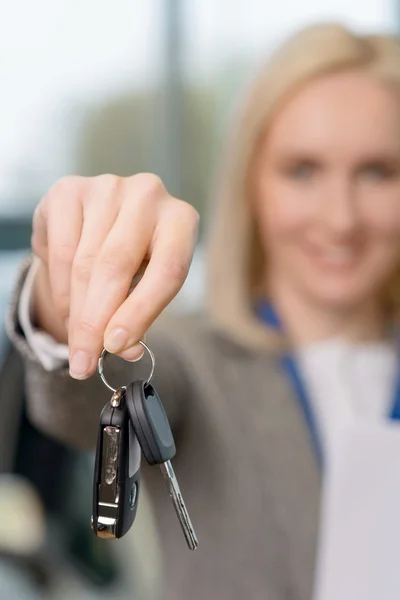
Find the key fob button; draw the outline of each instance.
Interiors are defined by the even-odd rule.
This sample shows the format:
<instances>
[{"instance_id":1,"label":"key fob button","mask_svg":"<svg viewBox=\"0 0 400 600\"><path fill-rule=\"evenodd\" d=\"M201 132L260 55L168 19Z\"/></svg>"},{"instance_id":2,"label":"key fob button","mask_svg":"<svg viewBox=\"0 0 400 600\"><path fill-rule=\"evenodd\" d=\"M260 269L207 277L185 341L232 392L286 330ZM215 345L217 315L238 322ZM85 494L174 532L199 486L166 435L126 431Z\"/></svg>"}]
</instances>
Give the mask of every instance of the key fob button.
<instances>
[{"instance_id":1,"label":"key fob button","mask_svg":"<svg viewBox=\"0 0 400 600\"><path fill-rule=\"evenodd\" d=\"M131 489L129 501L130 507L132 510L134 509L136 505L137 493L137 485L135 482Z\"/></svg>"}]
</instances>

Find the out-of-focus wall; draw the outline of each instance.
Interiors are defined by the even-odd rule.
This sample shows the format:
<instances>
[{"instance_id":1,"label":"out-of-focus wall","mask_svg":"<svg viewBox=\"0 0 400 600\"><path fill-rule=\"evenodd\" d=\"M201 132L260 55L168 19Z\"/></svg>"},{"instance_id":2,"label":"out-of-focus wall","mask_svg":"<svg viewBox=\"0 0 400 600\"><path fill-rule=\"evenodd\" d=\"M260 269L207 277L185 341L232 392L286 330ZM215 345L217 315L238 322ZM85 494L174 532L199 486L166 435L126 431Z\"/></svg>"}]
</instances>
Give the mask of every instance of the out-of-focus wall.
<instances>
[{"instance_id":1,"label":"out-of-focus wall","mask_svg":"<svg viewBox=\"0 0 400 600\"><path fill-rule=\"evenodd\" d=\"M0 249L29 245L29 224L34 207L51 184L65 174L95 175L106 172L127 175L143 170L159 173L173 187L169 191L188 200L204 215L225 129L239 93L258 65L285 36L302 25L321 19L342 21L360 30L380 29L393 31L397 29L397 13L395 0L310 0L273 3L256 0L134 0L115 0L111 3L100 0L15 0L3 3L0 26ZM177 307L191 306L201 293L199 256Z\"/></svg>"},{"instance_id":2,"label":"out-of-focus wall","mask_svg":"<svg viewBox=\"0 0 400 600\"><path fill-rule=\"evenodd\" d=\"M143 169L163 170L163 157L160 151L160 136L168 125L163 107L165 85L168 80L168 66L165 55L167 11L174 7L174 17L181 22L175 31L181 31L181 55L176 63L181 65L184 90L182 141L182 190L188 194L188 199L201 207L205 198L210 173L218 153L218 142L233 100L255 65L288 33L303 24L320 19L341 20L360 29L380 28L393 30L397 28L394 0L311 0L270 3L259 0L221 1L205 0L115 0L111 3L99 0L15 0L3 3L0 25L0 214L29 212L49 185L63 174L73 172L88 174L111 171L127 174Z\"/></svg>"}]
</instances>

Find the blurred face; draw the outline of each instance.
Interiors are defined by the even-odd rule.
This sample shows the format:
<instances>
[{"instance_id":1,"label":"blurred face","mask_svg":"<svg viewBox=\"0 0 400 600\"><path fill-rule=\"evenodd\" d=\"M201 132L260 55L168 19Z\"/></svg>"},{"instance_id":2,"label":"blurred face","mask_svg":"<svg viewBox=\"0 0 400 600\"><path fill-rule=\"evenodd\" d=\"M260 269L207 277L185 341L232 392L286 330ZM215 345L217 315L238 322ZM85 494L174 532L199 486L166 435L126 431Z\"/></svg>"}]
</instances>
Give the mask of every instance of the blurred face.
<instances>
[{"instance_id":1,"label":"blurred face","mask_svg":"<svg viewBox=\"0 0 400 600\"><path fill-rule=\"evenodd\" d=\"M268 262L268 273L315 302L343 308L355 305L378 293L400 260L400 97L362 72L348 72L324 77L307 84L283 106L273 121L259 148L254 171L254 197L256 216Z\"/></svg>"}]
</instances>

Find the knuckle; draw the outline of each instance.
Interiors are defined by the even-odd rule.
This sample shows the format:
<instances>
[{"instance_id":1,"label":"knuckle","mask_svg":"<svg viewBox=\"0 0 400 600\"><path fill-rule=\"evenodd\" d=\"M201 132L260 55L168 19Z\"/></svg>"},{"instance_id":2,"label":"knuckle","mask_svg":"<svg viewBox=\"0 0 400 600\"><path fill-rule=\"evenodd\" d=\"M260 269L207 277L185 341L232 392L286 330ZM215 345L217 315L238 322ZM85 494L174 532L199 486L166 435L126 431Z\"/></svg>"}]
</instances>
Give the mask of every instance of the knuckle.
<instances>
[{"instance_id":1,"label":"knuckle","mask_svg":"<svg viewBox=\"0 0 400 600\"><path fill-rule=\"evenodd\" d=\"M113 278L120 275L125 272L128 266L129 261L127 257L127 253L121 248L115 249L108 249L103 253L99 257L99 266L107 278Z\"/></svg>"},{"instance_id":2,"label":"knuckle","mask_svg":"<svg viewBox=\"0 0 400 600\"><path fill-rule=\"evenodd\" d=\"M179 215L181 219L184 219L186 223L189 223L197 228L200 218L200 216L197 210L189 203L182 200L176 200L177 204L178 215Z\"/></svg>"},{"instance_id":3,"label":"knuckle","mask_svg":"<svg viewBox=\"0 0 400 600\"><path fill-rule=\"evenodd\" d=\"M163 273L168 279L174 282L182 283L185 280L189 270L190 264L188 260L176 256L171 254L172 255L166 255L161 262L160 266Z\"/></svg>"},{"instance_id":4,"label":"knuckle","mask_svg":"<svg viewBox=\"0 0 400 600\"><path fill-rule=\"evenodd\" d=\"M199 224L200 216L196 209L189 203L173 197L169 197L168 200L163 207L162 213L166 218L167 220L171 220L183 226L181 231L196 232Z\"/></svg>"},{"instance_id":5,"label":"knuckle","mask_svg":"<svg viewBox=\"0 0 400 600\"><path fill-rule=\"evenodd\" d=\"M147 323L148 319L149 307L149 303L146 299L141 296L135 296L129 306L129 308L126 321L135 324L135 331L142 331Z\"/></svg>"},{"instance_id":6,"label":"knuckle","mask_svg":"<svg viewBox=\"0 0 400 600\"><path fill-rule=\"evenodd\" d=\"M50 201L53 201L57 199L61 196L63 197L67 194L69 195L77 192L80 188L84 179L83 177L74 175L65 176L57 180L50 190L48 196Z\"/></svg>"},{"instance_id":7,"label":"knuckle","mask_svg":"<svg viewBox=\"0 0 400 600\"><path fill-rule=\"evenodd\" d=\"M104 203L106 204L108 210L117 200L121 194L121 189L124 184L125 178L110 174L102 174L97 176L90 178L90 182L83 197L83 202L84 206L93 205L98 206Z\"/></svg>"},{"instance_id":8,"label":"knuckle","mask_svg":"<svg viewBox=\"0 0 400 600\"><path fill-rule=\"evenodd\" d=\"M130 259L126 247L125 249L121 243L112 243L108 243L103 246L99 254L96 265L108 276L112 277L115 275L123 273L129 266Z\"/></svg>"},{"instance_id":9,"label":"knuckle","mask_svg":"<svg viewBox=\"0 0 400 600\"><path fill-rule=\"evenodd\" d=\"M86 281L90 278L94 263L96 259L96 255L86 254L85 255L77 256L73 262L72 271L73 276L79 281Z\"/></svg>"},{"instance_id":10,"label":"knuckle","mask_svg":"<svg viewBox=\"0 0 400 600\"><path fill-rule=\"evenodd\" d=\"M98 336L102 335L99 327L94 323L93 323L86 319L81 319L77 322L76 329L78 335L81 334L92 337Z\"/></svg>"},{"instance_id":11,"label":"knuckle","mask_svg":"<svg viewBox=\"0 0 400 600\"><path fill-rule=\"evenodd\" d=\"M123 178L119 176L113 174L105 173L97 176L93 178L93 183L95 190L101 189L103 195L106 191L106 195L111 199L118 190L122 184Z\"/></svg>"},{"instance_id":12,"label":"knuckle","mask_svg":"<svg viewBox=\"0 0 400 600\"><path fill-rule=\"evenodd\" d=\"M73 263L74 258L76 250L75 246L67 242L61 242L52 250L53 254L52 258L57 262L70 264Z\"/></svg>"},{"instance_id":13,"label":"knuckle","mask_svg":"<svg viewBox=\"0 0 400 600\"><path fill-rule=\"evenodd\" d=\"M160 177L154 174L150 173L139 173L131 178L134 186L137 191L146 199L152 198L153 199L157 199L163 194L165 194L165 189L162 181Z\"/></svg>"}]
</instances>

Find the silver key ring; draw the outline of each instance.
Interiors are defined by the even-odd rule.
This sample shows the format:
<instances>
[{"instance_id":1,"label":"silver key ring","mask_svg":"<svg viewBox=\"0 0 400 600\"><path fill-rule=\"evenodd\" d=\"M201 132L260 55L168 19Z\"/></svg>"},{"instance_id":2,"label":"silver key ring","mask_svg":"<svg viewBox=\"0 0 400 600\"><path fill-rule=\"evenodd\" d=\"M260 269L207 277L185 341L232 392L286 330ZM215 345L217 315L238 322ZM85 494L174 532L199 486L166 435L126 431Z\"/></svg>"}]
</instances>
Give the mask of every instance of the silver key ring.
<instances>
[{"instance_id":1,"label":"silver key ring","mask_svg":"<svg viewBox=\"0 0 400 600\"><path fill-rule=\"evenodd\" d=\"M103 382L112 392L116 392L118 388L114 388L109 384L104 375L104 371L103 366L105 355L107 354L107 350L104 348L98 361L98 372ZM152 351L146 344L146 343L139 339L139 342L147 351L150 357L152 364L150 374L144 385L149 385L153 378L155 370L155 357ZM126 390L126 386L119 386L122 387Z\"/></svg>"}]
</instances>

